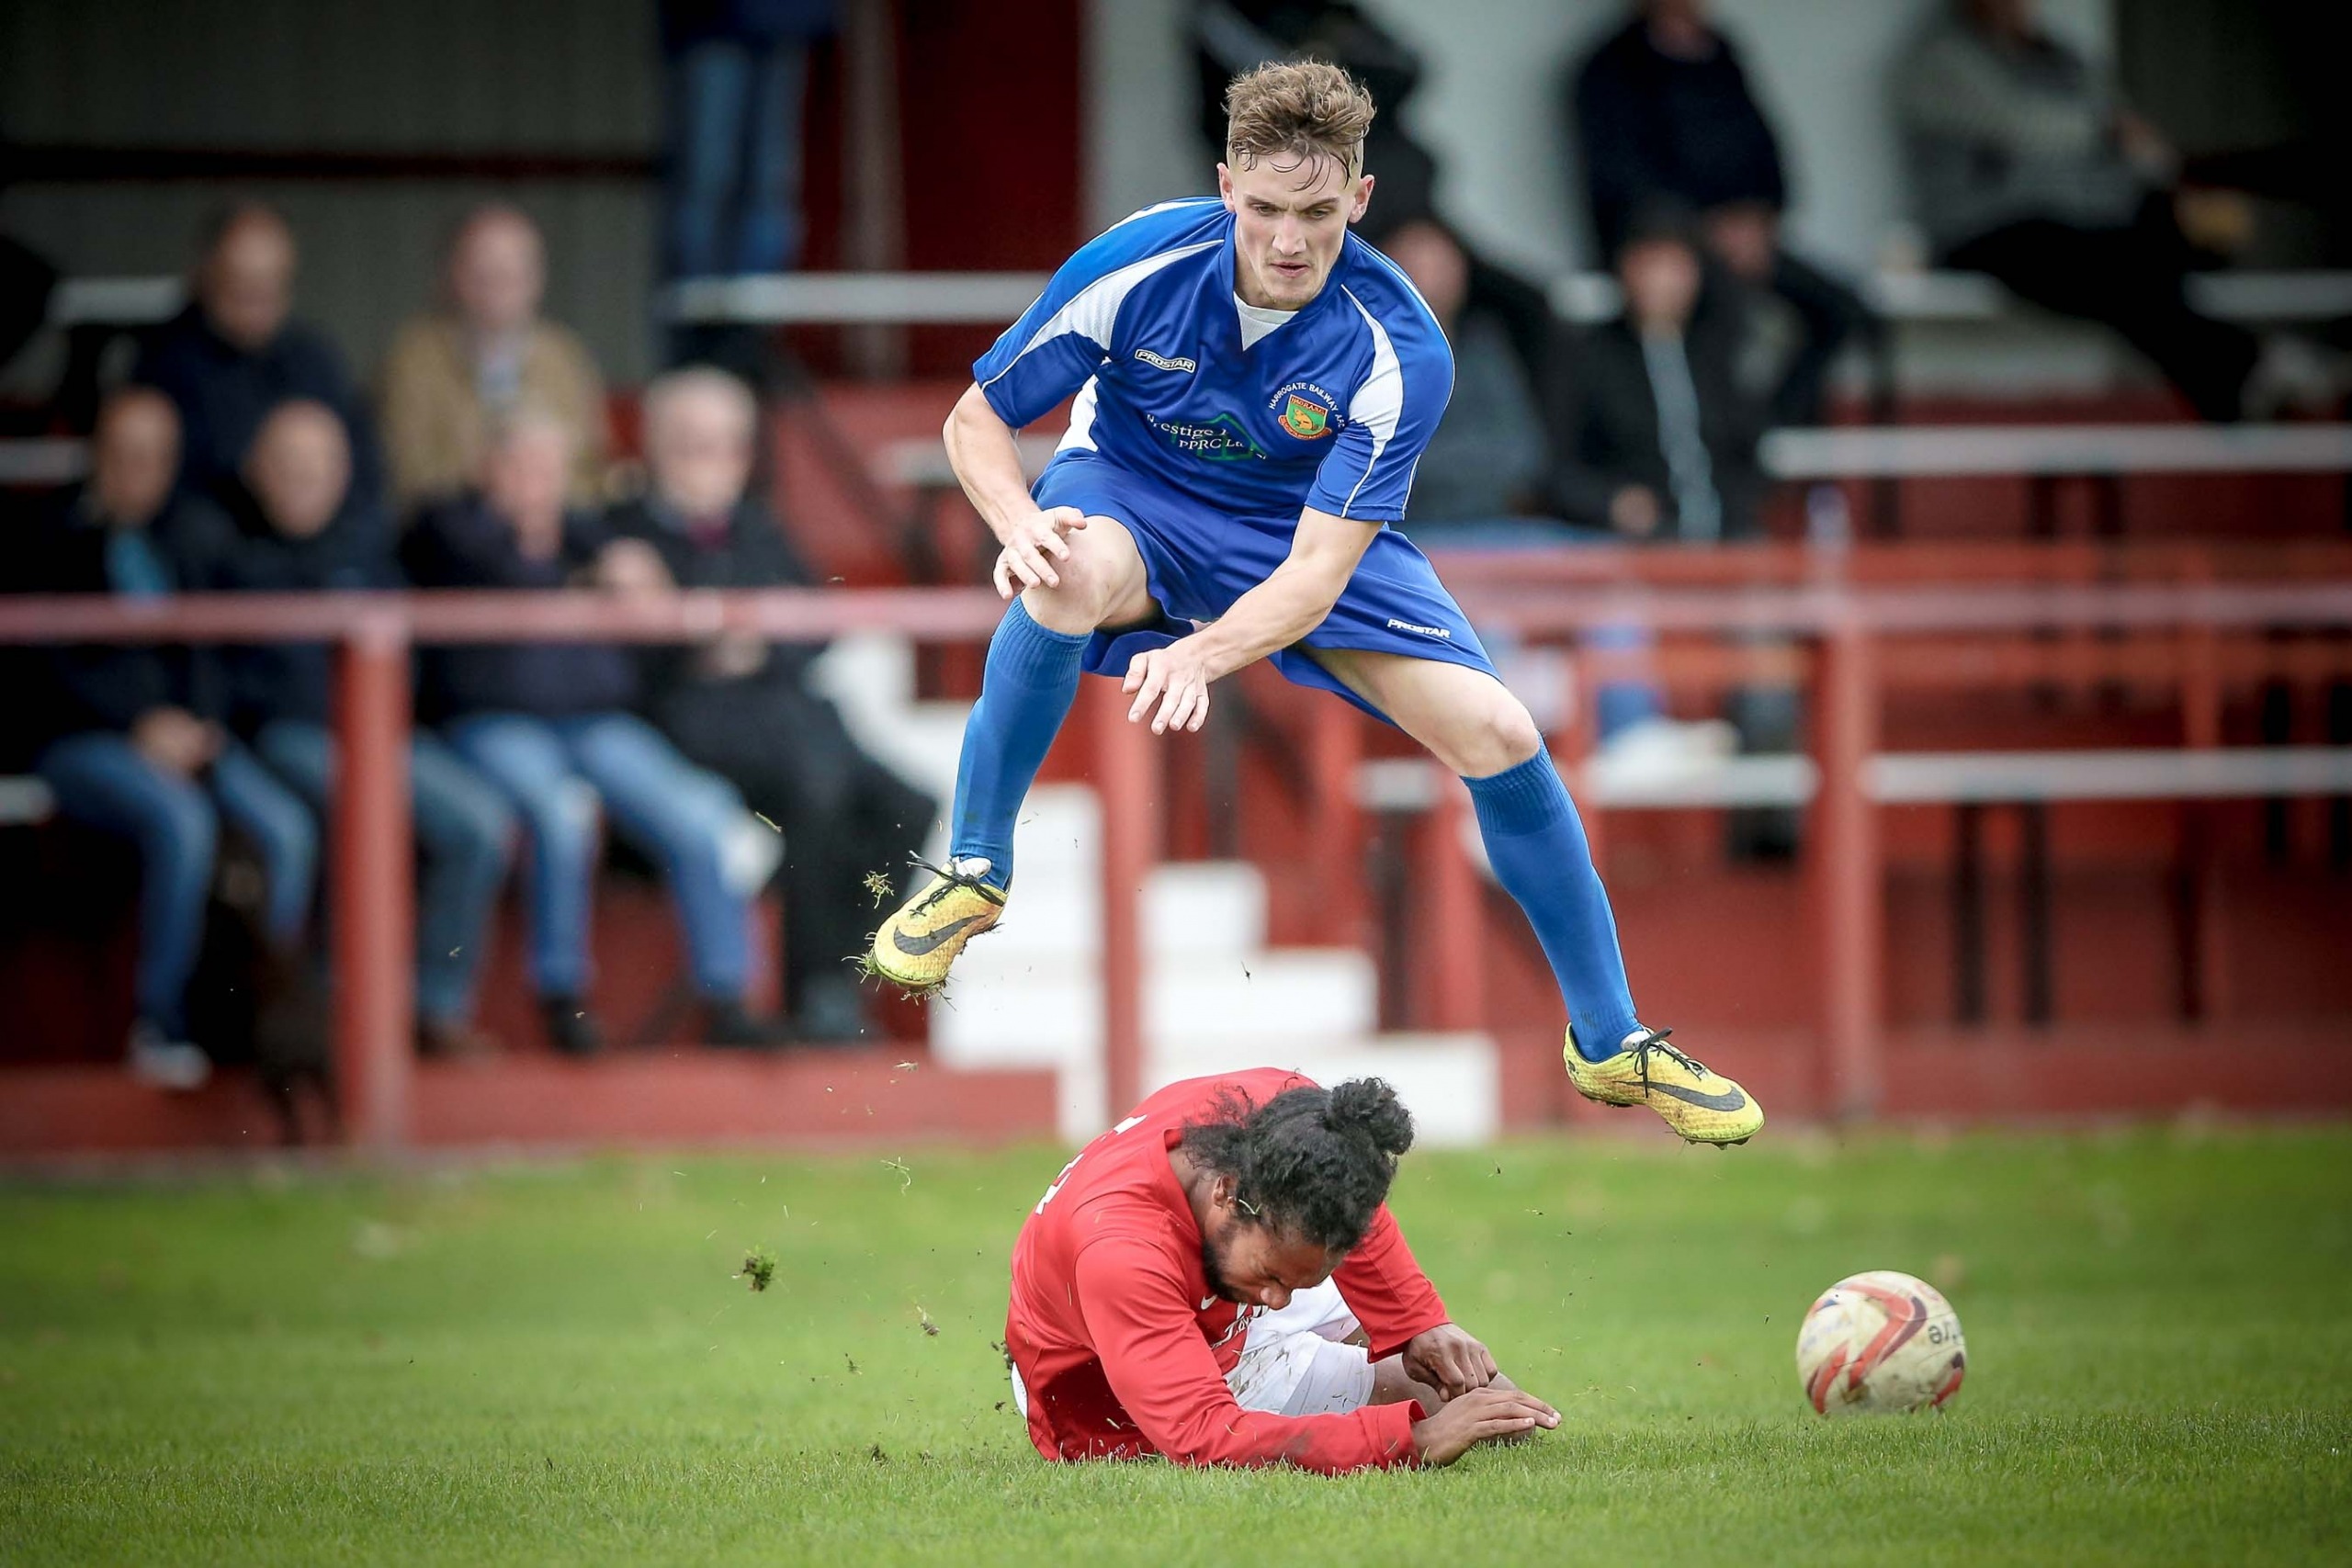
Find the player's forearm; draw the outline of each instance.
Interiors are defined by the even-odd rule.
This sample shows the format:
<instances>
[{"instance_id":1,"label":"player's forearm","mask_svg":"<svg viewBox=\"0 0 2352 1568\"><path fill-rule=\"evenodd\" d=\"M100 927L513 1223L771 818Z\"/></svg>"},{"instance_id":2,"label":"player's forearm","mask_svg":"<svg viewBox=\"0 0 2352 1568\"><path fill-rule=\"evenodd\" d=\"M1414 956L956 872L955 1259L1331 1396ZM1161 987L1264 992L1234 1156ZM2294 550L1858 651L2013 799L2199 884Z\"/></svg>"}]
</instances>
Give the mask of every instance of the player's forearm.
<instances>
[{"instance_id":1,"label":"player's forearm","mask_svg":"<svg viewBox=\"0 0 2352 1568\"><path fill-rule=\"evenodd\" d=\"M1220 679L1302 639L1323 622L1337 601L1347 579L1292 560L1285 563L1260 584L1238 598L1226 615L1195 635L1207 660L1210 680Z\"/></svg>"},{"instance_id":2,"label":"player's forearm","mask_svg":"<svg viewBox=\"0 0 2352 1568\"><path fill-rule=\"evenodd\" d=\"M990 531L1001 539L1010 519L1035 510L1019 453L1015 432L996 413L977 384L968 388L944 426L943 436L951 466L964 491Z\"/></svg>"}]
</instances>

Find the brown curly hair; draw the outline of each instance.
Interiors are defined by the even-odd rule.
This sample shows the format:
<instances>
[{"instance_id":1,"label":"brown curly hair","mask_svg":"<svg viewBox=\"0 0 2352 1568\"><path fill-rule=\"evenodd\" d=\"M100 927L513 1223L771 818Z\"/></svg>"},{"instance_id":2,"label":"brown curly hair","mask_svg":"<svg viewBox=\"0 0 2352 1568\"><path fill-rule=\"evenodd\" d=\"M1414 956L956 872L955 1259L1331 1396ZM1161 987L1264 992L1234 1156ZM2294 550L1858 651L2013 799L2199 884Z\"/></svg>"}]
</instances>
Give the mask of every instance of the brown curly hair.
<instances>
[{"instance_id":1,"label":"brown curly hair","mask_svg":"<svg viewBox=\"0 0 2352 1568\"><path fill-rule=\"evenodd\" d=\"M1266 62L1236 76L1228 85L1224 98L1227 115L1227 160L1232 165L1252 168L1262 157L1283 156L1300 165L1310 180L1324 158L1338 160L1351 177L1361 172L1363 142L1377 110L1369 92L1340 67L1316 60Z\"/></svg>"}]
</instances>

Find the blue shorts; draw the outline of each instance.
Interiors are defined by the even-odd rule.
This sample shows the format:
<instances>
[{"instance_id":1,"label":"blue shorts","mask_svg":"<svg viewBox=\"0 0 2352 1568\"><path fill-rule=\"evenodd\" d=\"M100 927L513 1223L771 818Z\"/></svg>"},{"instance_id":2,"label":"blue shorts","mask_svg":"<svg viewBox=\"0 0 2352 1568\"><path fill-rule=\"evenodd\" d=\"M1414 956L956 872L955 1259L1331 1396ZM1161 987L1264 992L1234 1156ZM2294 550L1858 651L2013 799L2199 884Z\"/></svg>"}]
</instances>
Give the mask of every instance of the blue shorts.
<instances>
[{"instance_id":1,"label":"blue shorts","mask_svg":"<svg viewBox=\"0 0 2352 1568\"><path fill-rule=\"evenodd\" d=\"M1226 614L1237 599L1266 580L1290 554L1298 517L1236 516L1209 508L1190 496L1089 454L1058 455L1039 478L1033 493L1040 507L1072 506L1090 515L1110 516L1125 526L1142 558L1159 615L1154 623L1095 634L1082 665L1088 672L1123 677L1136 654L1169 644ZM1335 692L1377 717L1387 718L1303 651L1314 648L1363 649L1464 665L1494 675L1495 668L1463 613L1416 545L1392 529L1382 525L1329 616L1297 645L1272 652L1271 661L1293 683Z\"/></svg>"}]
</instances>

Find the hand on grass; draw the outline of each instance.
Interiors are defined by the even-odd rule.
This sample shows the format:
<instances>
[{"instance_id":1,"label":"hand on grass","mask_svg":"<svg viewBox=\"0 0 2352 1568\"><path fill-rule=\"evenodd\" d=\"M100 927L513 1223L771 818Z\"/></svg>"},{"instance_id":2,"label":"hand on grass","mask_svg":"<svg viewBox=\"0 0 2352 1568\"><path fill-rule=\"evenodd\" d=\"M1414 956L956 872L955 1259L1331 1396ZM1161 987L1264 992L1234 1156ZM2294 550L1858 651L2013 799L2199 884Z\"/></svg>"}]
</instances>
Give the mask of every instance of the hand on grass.
<instances>
[{"instance_id":1,"label":"hand on grass","mask_svg":"<svg viewBox=\"0 0 2352 1568\"><path fill-rule=\"evenodd\" d=\"M1549 1429L1559 1426L1558 1412L1533 1395L1516 1390L1480 1388L1450 1401L1442 1411L1413 1425L1412 1433L1420 1462L1430 1468L1449 1465L1476 1445L1521 1438L1539 1428Z\"/></svg>"},{"instance_id":2,"label":"hand on grass","mask_svg":"<svg viewBox=\"0 0 2352 1568\"><path fill-rule=\"evenodd\" d=\"M1131 723L1141 719L1157 698L1159 705L1150 721L1153 734L1164 734L1171 730L1200 730L1209 710L1210 674L1205 659L1194 637L1187 637L1163 648L1150 649L1132 659L1123 683L1123 691L1135 695L1127 718Z\"/></svg>"},{"instance_id":3,"label":"hand on grass","mask_svg":"<svg viewBox=\"0 0 2352 1568\"><path fill-rule=\"evenodd\" d=\"M1086 527L1086 515L1075 507L1059 506L1029 513L1008 523L1000 535L1001 549L992 573L1000 596L1010 601L1018 592L1029 587L1059 587L1060 579L1052 563L1069 558L1069 549L1065 535Z\"/></svg>"},{"instance_id":4,"label":"hand on grass","mask_svg":"<svg viewBox=\"0 0 2352 1568\"><path fill-rule=\"evenodd\" d=\"M1438 1390L1449 1401L1494 1383L1499 1371L1487 1348L1456 1325L1443 1324L1415 1336L1401 1352L1402 1367L1415 1381Z\"/></svg>"}]
</instances>

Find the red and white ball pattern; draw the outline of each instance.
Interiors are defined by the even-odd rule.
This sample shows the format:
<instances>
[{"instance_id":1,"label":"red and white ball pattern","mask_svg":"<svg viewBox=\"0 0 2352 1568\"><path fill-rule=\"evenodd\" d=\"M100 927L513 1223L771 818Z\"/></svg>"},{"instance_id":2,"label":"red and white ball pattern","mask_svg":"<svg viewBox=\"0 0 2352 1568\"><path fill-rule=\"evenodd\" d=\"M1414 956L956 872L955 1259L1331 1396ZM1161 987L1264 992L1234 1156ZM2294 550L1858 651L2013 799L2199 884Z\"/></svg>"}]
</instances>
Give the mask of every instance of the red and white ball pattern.
<instances>
[{"instance_id":1,"label":"red and white ball pattern","mask_svg":"<svg viewBox=\"0 0 2352 1568\"><path fill-rule=\"evenodd\" d=\"M1921 1280L1893 1270L1873 1270L1844 1279L1823 1294L1809 1310L1797 1340L1797 1366L1805 1396L1816 1412L1828 1416L1905 1412L1942 1407L1960 1388L1966 1364L1965 1344L1956 1314L1942 1294Z\"/></svg>"}]
</instances>

